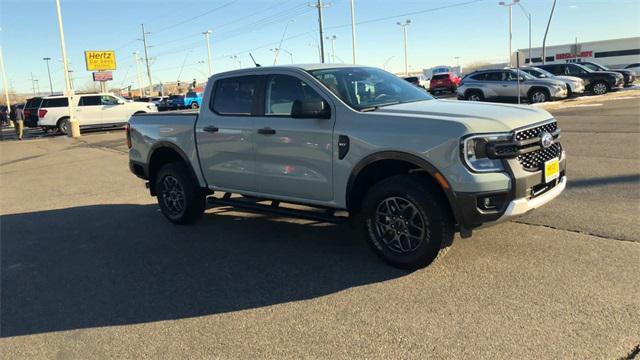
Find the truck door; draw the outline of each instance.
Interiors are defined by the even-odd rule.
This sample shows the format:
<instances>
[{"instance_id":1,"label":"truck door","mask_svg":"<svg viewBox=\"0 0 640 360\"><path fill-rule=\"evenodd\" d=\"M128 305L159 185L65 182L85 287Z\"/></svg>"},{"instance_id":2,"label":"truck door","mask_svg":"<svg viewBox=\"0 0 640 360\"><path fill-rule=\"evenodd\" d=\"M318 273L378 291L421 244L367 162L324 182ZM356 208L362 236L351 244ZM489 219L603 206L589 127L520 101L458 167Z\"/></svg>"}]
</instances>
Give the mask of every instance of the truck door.
<instances>
[{"instance_id":1,"label":"truck door","mask_svg":"<svg viewBox=\"0 0 640 360\"><path fill-rule=\"evenodd\" d=\"M327 100L327 96L322 96L322 90L312 81L306 82L297 76L284 74L274 74L265 78L264 95L264 103L258 123L256 134L256 175L259 193L279 195L322 201L329 201L333 198L332 179L332 169L333 149L332 142L335 110L330 119L300 119L291 117L291 112L294 101Z\"/></svg>"},{"instance_id":2,"label":"truck door","mask_svg":"<svg viewBox=\"0 0 640 360\"><path fill-rule=\"evenodd\" d=\"M205 106L201 107L195 130L201 168L204 176L210 188L219 190L234 191L256 191L254 140L256 136L256 123L255 110L257 106L256 93L260 76L237 76L217 80L209 87L211 96L205 102Z\"/></svg>"}]
</instances>

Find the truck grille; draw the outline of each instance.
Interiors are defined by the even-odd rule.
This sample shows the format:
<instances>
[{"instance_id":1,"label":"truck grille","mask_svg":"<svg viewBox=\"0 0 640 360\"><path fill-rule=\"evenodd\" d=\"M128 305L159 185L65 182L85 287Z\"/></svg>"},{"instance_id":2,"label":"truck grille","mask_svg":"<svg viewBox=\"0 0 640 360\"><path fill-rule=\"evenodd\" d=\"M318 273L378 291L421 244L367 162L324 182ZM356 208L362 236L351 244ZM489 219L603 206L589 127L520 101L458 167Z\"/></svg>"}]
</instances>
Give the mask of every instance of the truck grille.
<instances>
[{"instance_id":1,"label":"truck grille","mask_svg":"<svg viewBox=\"0 0 640 360\"><path fill-rule=\"evenodd\" d=\"M547 132L552 133L557 130L557 123L558 122L554 121L540 126L527 129L516 132L515 136L515 140L519 141L526 140L534 138L539 137L542 132Z\"/></svg>"},{"instance_id":2,"label":"truck grille","mask_svg":"<svg viewBox=\"0 0 640 360\"><path fill-rule=\"evenodd\" d=\"M516 158L524 170L533 172L541 170L545 162L561 155L562 151L562 147L557 138L553 144L547 148L542 148L540 142L535 140L539 139L541 134L545 132L552 134L559 132L556 120L542 125L515 132L515 141L521 141L534 140L531 144L530 146L534 146L539 147L539 149L521 154Z\"/></svg>"},{"instance_id":3,"label":"truck grille","mask_svg":"<svg viewBox=\"0 0 640 360\"><path fill-rule=\"evenodd\" d=\"M521 155L518 156L517 159L525 171L536 171L541 170L545 162L557 157L559 157L562 152L562 147L560 143L555 143L548 148L538 150Z\"/></svg>"}]
</instances>

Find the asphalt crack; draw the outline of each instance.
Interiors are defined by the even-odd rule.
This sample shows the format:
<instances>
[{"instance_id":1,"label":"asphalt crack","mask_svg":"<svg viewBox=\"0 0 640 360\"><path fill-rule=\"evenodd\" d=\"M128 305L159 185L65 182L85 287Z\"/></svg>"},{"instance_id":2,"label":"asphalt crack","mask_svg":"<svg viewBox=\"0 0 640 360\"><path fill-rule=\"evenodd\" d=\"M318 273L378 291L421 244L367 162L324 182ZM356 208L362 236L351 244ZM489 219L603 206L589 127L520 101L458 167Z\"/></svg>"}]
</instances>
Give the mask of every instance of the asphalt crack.
<instances>
[{"instance_id":1,"label":"asphalt crack","mask_svg":"<svg viewBox=\"0 0 640 360\"><path fill-rule=\"evenodd\" d=\"M639 243L640 240L624 239L609 237L599 234L586 231L562 228L544 224L531 223L519 220L512 220L512 222L526 225L543 227L551 229L570 232L578 234L591 236L596 237L602 239L618 241L626 242Z\"/></svg>"}]
</instances>

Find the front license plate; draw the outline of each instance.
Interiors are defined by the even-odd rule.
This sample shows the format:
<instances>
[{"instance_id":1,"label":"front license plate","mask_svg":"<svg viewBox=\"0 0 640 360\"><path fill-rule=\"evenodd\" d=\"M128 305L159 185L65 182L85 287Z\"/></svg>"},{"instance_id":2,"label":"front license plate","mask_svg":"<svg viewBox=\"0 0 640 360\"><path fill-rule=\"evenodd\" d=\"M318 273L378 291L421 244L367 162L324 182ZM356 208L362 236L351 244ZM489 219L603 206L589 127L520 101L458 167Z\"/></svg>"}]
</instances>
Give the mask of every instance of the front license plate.
<instances>
[{"instance_id":1,"label":"front license plate","mask_svg":"<svg viewBox=\"0 0 640 360\"><path fill-rule=\"evenodd\" d=\"M555 179L559 178L559 160L558 158L554 158L544 163L544 171L545 183L548 183Z\"/></svg>"}]
</instances>

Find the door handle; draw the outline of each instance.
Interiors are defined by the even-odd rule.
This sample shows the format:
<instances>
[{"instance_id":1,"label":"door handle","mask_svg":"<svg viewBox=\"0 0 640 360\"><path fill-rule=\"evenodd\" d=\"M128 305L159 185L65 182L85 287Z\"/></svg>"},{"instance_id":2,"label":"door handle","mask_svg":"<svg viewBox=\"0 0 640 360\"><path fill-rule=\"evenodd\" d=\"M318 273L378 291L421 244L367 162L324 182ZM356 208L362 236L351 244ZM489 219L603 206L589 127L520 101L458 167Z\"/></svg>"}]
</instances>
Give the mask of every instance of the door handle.
<instances>
[{"instance_id":1,"label":"door handle","mask_svg":"<svg viewBox=\"0 0 640 360\"><path fill-rule=\"evenodd\" d=\"M267 128L258 129L258 133L260 134L267 135L272 135L276 133L276 130L271 128Z\"/></svg>"},{"instance_id":2,"label":"door handle","mask_svg":"<svg viewBox=\"0 0 640 360\"><path fill-rule=\"evenodd\" d=\"M213 132L217 132L220 130L217 127L213 126L207 126L202 129L206 132L215 133Z\"/></svg>"}]
</instances>

